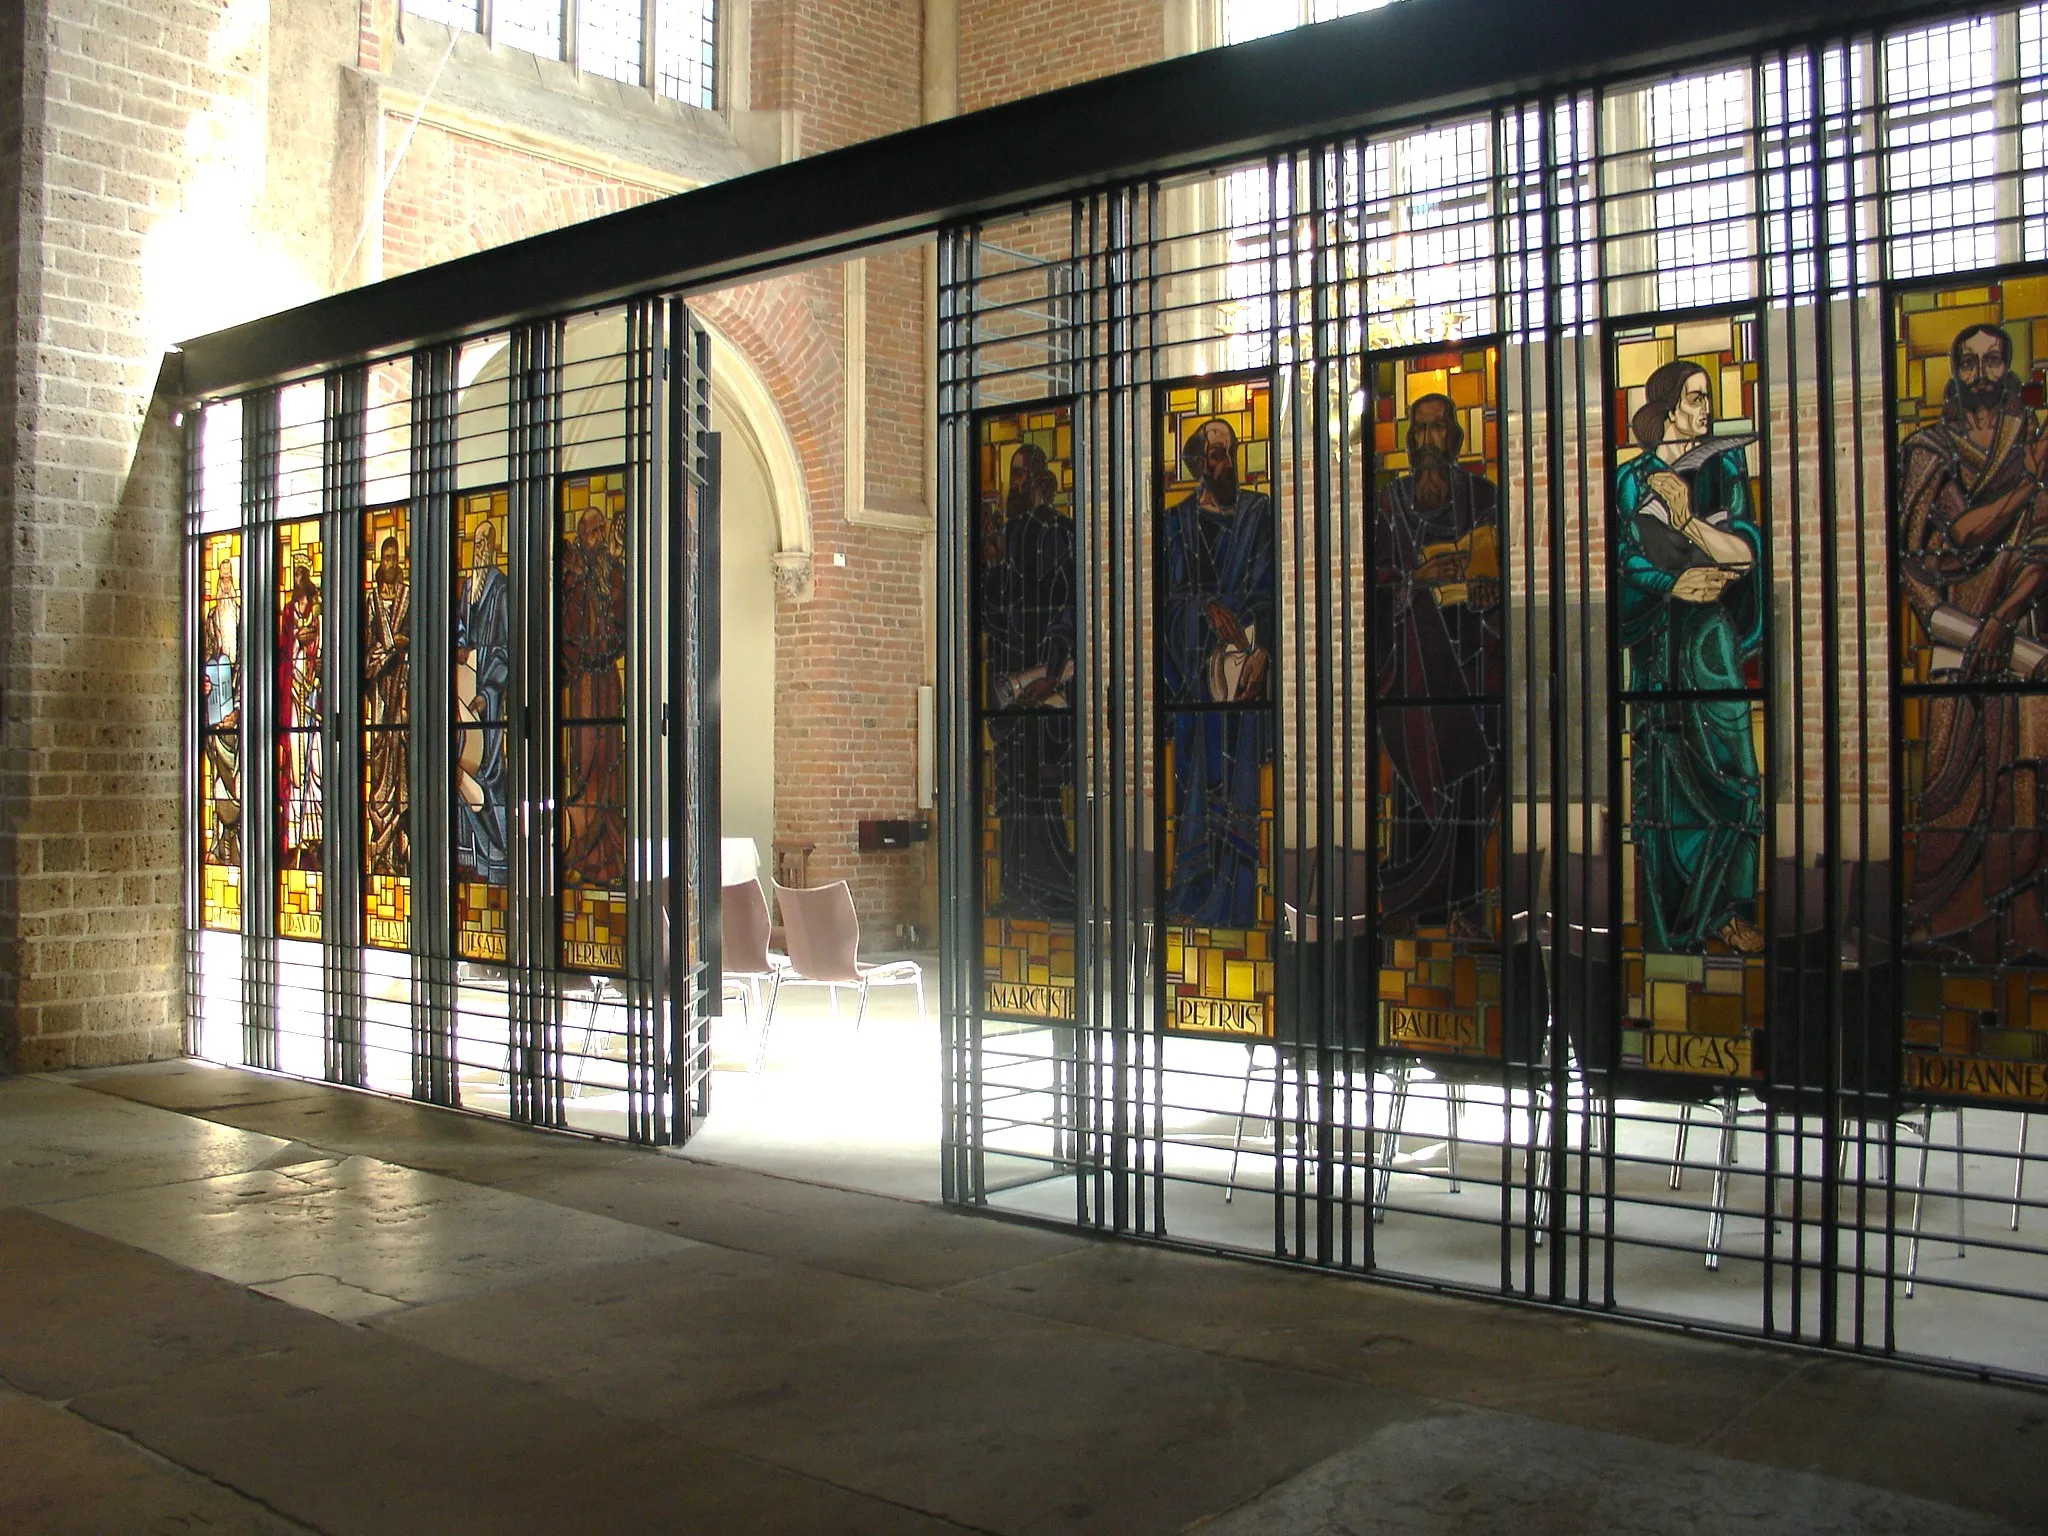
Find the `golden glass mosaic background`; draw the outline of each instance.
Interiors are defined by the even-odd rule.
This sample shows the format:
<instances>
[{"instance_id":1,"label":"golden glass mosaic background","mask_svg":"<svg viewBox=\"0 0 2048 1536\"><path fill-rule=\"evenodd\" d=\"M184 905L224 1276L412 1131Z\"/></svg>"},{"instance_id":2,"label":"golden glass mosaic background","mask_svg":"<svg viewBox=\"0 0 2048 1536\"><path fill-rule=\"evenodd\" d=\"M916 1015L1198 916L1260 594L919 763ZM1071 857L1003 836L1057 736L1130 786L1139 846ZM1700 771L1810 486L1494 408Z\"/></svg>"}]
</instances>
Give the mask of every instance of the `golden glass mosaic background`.
<instances>
[{"instance_id":1,"label":"golden glass mosaic background","mask_svg":"<svg viewBox=\"0 0 2048 1536\"><path fill-rule=\"evenodd\" d=\"M1372 363L1373 479L1372 667L1377 747L1373 829L1380 936L1376 981L1378 1044L1390 1050L1498 1058L1502 1052L1501 856L1503 555L1499 511L1500 402L1497 347L1472 343L1380 358Z\"/></svg>"},{"instance_id":2,"label":"golden glass mosaic background","mask_svg":"<svg viewBox=\"0 0 2048 1536\"><path fill-rule=\"evenodd\" d=\"M625 969L626 793L627 784L625 694L629 603L626 558L627 479L623 471L563 477L560 483L556 564L557 674L559 721L558 873L561 886L561 965L570 970L621 972Z\"/></svg>"},{"instance_id":3,"label":"golden glass mosaic background","mask_svg":"<svg viewBox=\"0 0 2048 1536\"><path fill-rule=\"evenodd\" d=\"M1756 320L1749 314L1704 314L1609 329L1609 451L1616 467L1612 525L1620 656L1622 925L1620 1065L1628 1070L1739 1080L1755 1075L1764 1023L1765 921L1762 892L1766 868L1764 648L1768 641L1768 586L1757 465L1761 460ZM1723 557L1684 531L1690 519L1739 546L1748 562ZM1710 421L1702 433L1671 445L1701 384ZM1656 420L1666 439L1647 449L1637 435L1638 416ZM1667 368L1678 394L1651 407L1650 391ZM1711 597L1686 598L1687 581L1719 582Z\"/></svg>"},{"instance_id":4,"label":"golden glass mosaic background","mask_svg":"<svg viewBox=\"0 0 2048 1536\"><path fill-rule=\"evenodd\" d=\"M1075 697L1072 680L1075 633L1074 429L1071 404L1050 401L1044 405L984 414L977 419L977 705L981 712L980 794L983 829L983 1010L987 1015L1032 1020L1073 1019L1076 877L1074 858Z\"/></svg>"},{"instance_id":5,"label":"golden glass mosaic background","mask_svg":"<svg viewBox=\"0 0 2048 1536\"><path fill-rule=\"evenodd\" d=\"M222 533L205 537L201 546L200 680L200 755L197 792L200 807L201 923L209 929L239 932L242 918L241 884L243 796L242 769L242 534Z\"/></svg>"},{"instance_id":6,"label":"golden glass mosaic background","mask_svg":"<svg viewBox=\"0 0 2048 1536\"><path fill-rule=\"evenodd\" d=\"M364 940L373 947L401 949L409 947L411 927L411 825L409 748L411 603L409 507L401 505L369 509L364 515L362 661L363 758Z\"/></svg>"},{"instance_id":7,"label":"golden glass mosaic background","mask_svg":"<svg viewBox=\"0 0 2048 1536\"><path fill-rule=\"evenodd\" d=\"M462 959L495 964L506 961L509 815L505 779L504 690L508 682L513 624L509 605L508 491L502 487L461 494L455 501L453 562L455 577L453 653L454 789L453 824L455 950Z\"/></svg>"},{"instance_id":8,"label":"golden glass mosaic background","mask_svg":"<svg viewBox=\"0 0 2048 1536\"><path fill-rule=\"evenodd\" d=\"M1906 940L1902 978L1903 1086L1916 1095L2017 1105L2048 1105L2048 925L2040 885L2048 876L2048 797L2036 764L2048 753L2048 642L2038 601L2027 603L2019 588L2048 546L2048 496L2039 485L2048 457L2040 416L2048 398L2048 271L2033 269L1984 280L1894 290L1891 296L1894 419L1893 528L1899 571L1899 780L1903 793L1900 857ZM1965 533L1957 524L1958 511L2003 505L2000 519ZM2018 607L2002 645L1985 620Z\"/></svg>"},{"instance_id":9,"label":"golden glass mosaic background","mask_svg":"<svg viewBox=\"0 0 2048 1536\"><path fill-rule=\"evenodd\" d=\"M277 932L282 938L316 940L322 936L322 861L325 808L322 768L323 655L325 582L324 550L317 518L278 525L276 532L277 841Z\"/></svg>"},{"instance_id":10,"label":"golden glass mosaic background","mask_svg":"<svg viewBox=\"0 0 2048 1536\"><path fill-rule=\"evenodd\" d=\"M1274 1035L1275 805L1277 540L1273 520L1272 383L1268 374L1220 375L1162 384L1155 391L1158 517L1155 646L1159 675L1161 861L1165 1028L1199 1035L1260 1039ZM1214 477L1226 465L1234 469L1235 497L1226 515L1219 508L1225 482Z\"/></svg>"}]
</instances>

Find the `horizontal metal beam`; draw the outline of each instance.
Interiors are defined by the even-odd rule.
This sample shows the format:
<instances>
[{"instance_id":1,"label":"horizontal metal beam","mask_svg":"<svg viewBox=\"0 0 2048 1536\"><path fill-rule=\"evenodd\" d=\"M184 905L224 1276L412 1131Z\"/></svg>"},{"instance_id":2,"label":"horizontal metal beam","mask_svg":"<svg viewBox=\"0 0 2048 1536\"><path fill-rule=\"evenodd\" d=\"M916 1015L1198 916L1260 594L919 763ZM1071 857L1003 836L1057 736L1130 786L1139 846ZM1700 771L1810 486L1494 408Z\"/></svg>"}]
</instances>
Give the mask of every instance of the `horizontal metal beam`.
<instances>
[{"instance_id":1,"label":"horizontal metal beam","mask_svg":"<svg viewBox=\"0 0 2048 1536\"><path fill-rule=\"evenodd\" d=\"M1212 49L821 154L382 281L184 343L181 394L192 400L532 318L661 290L709 287L839 255L1125 180L1210 165L1314 137L1406 122L1519 94L1580 86L1825 31L1970 10L1954 0L1720 0L1714 5L1647 8L1638 0L1408 0L1377 11L1228 48Z\"/></svg>"}]
</instances>

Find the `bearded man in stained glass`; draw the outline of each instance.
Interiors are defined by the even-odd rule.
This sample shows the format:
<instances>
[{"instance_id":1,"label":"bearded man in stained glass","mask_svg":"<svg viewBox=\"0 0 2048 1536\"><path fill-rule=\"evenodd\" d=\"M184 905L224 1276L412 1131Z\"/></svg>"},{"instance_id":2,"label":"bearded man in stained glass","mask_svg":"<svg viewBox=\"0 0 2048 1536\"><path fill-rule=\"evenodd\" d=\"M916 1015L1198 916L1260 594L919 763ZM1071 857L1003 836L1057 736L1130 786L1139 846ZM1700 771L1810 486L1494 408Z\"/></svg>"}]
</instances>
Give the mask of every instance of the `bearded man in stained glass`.
<instances>
[{"instance_id":1,"label":"bearded man in stained glass","mask_svg":"<svg viewBox=\"0 0 2048 1536\"><path fill-rule=\"evenodd\" d=\"M626 651L628 604L624 561L612 550L609 525L603 511L591 507L579 518L575 540L563 549L559 642L565 722L622 721L624 708L621 663ZM563 878L595 886L617 885L625 878L624 733L622 724L568 724L562 813Z\"/></svg>"},{"instance_id":2,"label":"bearded man in stained glass","mask_svg":"<svg viewBox=\"0 0 2048 1536\"><path fill-rule=\"evenodd\" d=\"M1431 393L1411 402L1408 427L1409 471L1388 483L1379 494L1374 534L1376 685L1382 703L1377 730L1393 774L1393 808L1386 827L1387 851L1379 874L1382 924L1388 933L1412 934L1418 925L1444 926L1474 937L1482 931L1488 845L1501 801L1499 743L1494 739L1493 712L1472 701L1497 694L1500 684L1498 528L1493 484L1458 465L1463 433L1450 397Z\"/></svg>"},{"instance_id":3,"label":"bearded man in stained glass","mask_svg":"<svg viewBox=\"0 0 2048 1536\"><path fill-rule=\"evenodd\" d=\"M1244 929L1259 921L1263 771L1272 758L1270 644L1275 607L1275 536L1270 498L1240 486L1237 435L1229 422L1211 418L1192 431L1182 447L1183 465L1199 482L1195 490L1166 511L1162 533L1164 557L1163 627L1159 639L1164 707L1173 709L1175 832L1164 916L1172 922ZM1258 705L1197 712L1176 705Z\"/></svg>"},{"instance_id":4,"label":"bearded man in stained glass","mask_svg":"<svg viewBox=\"0 0 2048 1536\"><path fill-rule=\"evenodd\" d=\"M1065 799L1072 772L1072 719L1066 714L1073 677L1075 629L1075 556L1073 521L1053 506L1060 488L1043 448L1025 442L1012 454L1006 498L983 508L981 613L990 708L1042 713L992 715L986 722L992 749L1000 886L995 915L1013 918L1072 921L1075 908L1075 864Z\"/></svg>"},{"instance_id":5,"label":"bearded man in stained glass","mask_svg":"<svg viewBox=\"0 0 2048 1536\"><path fill-rule=\"evenodd\" d=\"M494 524L486 518L478 524L471 538L471 562L455 601L453 643L457 723L469 727L458 734L455 821L455 863L459 877L496 886L508 880L506 774L504 739L505 697L510 675L510 616L508 584L497 563L498 538Z\"/></svg>"},{"instance_id":6,"label":"bearded man in stained glass","mask_svg":"<svg viewBox=\"0 0 2048 1536\"><path fill-rule=\"evenodd\" d=\"M2011 692L1963 692L1966 685L2048 681L2048 660L2039 643L2048 633L2048 494L2040 483L2048 464L2048 442L2022 395L2010 338L2002 328L1980 324L1963 328L1954 339L1942 420L1913 433L1901 447L1899 528L1901 589L1933 645L1931 682L1960 685L1926 699L1908 904L1908 934L1952 960L1989 964L2048 960L2048 921L2041 888L2048 873L2048 815L2043 778L2048 762L2048 698Z\"/></svg>"},{"instance_id":7,"label":"bearded man in stained glass","mask_svg":"<svg viewBox=\"0 0 2048 1536\"><path fill-rule=\"evenodd\" d=\"M375 580L365 600L363 697L365 726L370 729L366 768L370 845L366 852L367 868L376 875L405 876L410 870L407 739L401 728L408 722L409 692L410 589L408 573L395 535L381 540Z\"/></svg>"}]
</instances>

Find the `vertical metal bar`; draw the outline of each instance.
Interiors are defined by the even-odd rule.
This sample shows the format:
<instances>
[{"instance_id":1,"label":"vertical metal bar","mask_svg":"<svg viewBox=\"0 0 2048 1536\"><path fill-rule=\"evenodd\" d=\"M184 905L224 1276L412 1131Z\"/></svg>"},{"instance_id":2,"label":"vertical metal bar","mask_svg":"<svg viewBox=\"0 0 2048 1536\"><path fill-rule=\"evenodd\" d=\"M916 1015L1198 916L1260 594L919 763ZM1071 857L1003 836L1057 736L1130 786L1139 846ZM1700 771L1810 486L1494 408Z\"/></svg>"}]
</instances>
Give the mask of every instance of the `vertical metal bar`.
<instances>
[{"instance_id":1,"label":"vertical metal bar","mask_svg":"<svg viewBox=\"0 0 2048 1536\"><path fill-rule=\"evenodd\" d=\"M275 390L261 390L244 397L241 501L244 530L244 709L243 808L244 997L243 1064L273 1071L279 1065L276 1005L276 743L275 518L277 503L277 399Z\"/></svg>"},{"instance_id":2,"label":"vertical metal bar","mask_svg":"<svg viewBox=\"0 0 2048 1536\"><path fill-rule=\"evenodd\" d=\"M698 968L702 974L704 1005L697 1014L708 1021L717 1005L722 967L717 892L722 868L718 817L722 794L722 707L721 702L722 440L720 434L705 431L701 437L702 477L694 529L696 537L695 586L697 651L695 689L698 718L697 804L699 808L697 889L700 903ZM708 1069L701 1080L709 1086Z\"/></svg>"},{"instance_id":3,"label":"vertical metal bar","mask_svg":"<svg viewBox=\"0 0 2048 1536\"><path fill-rule=\"evenodd\" d=\"M460 1101L455 1058L457 979L451 894L453 789L449 764L454 751L450 606L453 590L459 348L447 346L423 349L413 356L408 484L412 517L411 580L412 604L408 760L413 870L411 1075L413 1096L431 1103L453 1105Z\"/></svg>"},{"instance_id":4,"label":"vertical metal bar","mask_svg":"<svg viewBox=\"0 0 2048 1536\"><path fill-rule=\"evenodd\" d=\"M365 1080L364 1029L365 996L362 958L363 892L361 677L363 589L362 526L367 371L359 367L328 375L324 390L321 536L326 558L325 719L321 745L327 814L322 827L323 891L322 951L325 1076L331 1081L360 1086Z\"/></svg>"},{"instance_id":5,"label":"vertical metal bar","mask_svg":"<svg viewBox=\"0 0 2048 1536\"><path fill-rule=\"evenodd\" d=\"M1566 420L1562 351L1567 338L1563 322L1564 279L1561 260L1563 235L1559 210L1557 147L1559 98L1543 98L1541 155L1543 198L1545 437L1549 524L1552 671L1561 679L1567 649L1566 552L1568 461L1562 428ZM1562 1245L1564 1178L1562 1119L1554 1096L1547 1174L1549 1259L1548 1299L1563 1302L1566 1278ZM1562 689L1553 684L1551 709L1553 824L1553 849L1569 848L1570 771L1562 718ZM1576 98L1566 97L1564 111L1576 127ZM1566 174L1577 175L1576 132L1572 163ZM1562 897L1556 905L1561 914L1571 910ZM1592 936L1588 930L1586 954L1590 960ZM1569 994L1560 988L1560 1010ZM1555 1093L1559 1074L1552 1073Z\"/></svg>"},{"instance_id":6,"label":"vertical metal bar","mask_svg":"<svg viewBox=\"0 0 2048 1536\"><path fill-rule=\"evenodd\" d=\"M1842 731L1838 543L1838 498L1835 377L1834 286L1829 233L1824 116L1824 73L1818 44L1808 48L1808 131L1811 137L1815 325L1814 360L1818 434L1816 446L1822 654L1821 659L1824 869L1823 914L1826 1041L1837 1042L1842 1031L1841 910ZM1838 1179L1843 1106L1840 1051L1831 1047L1826 1053L1821 1158L1820 1338L1827 1345L1839 1342L1840 1213Z\"/></svg>"},{"instance_id":7,"label":"vertical metal bar","mask_svg":"<svg viewBox=\"0 0 2048 1536\"><path fill-rule=\"evenodd\" d=\"M1323 146L1308 159L1310 323L1309 352L1288 375L1297 385L1306 372L1311 391L1309 431L1314 445L1314 585L1296 584L1296 605L1314 601L1315 687L1316 832L1324 919L1317 955L1317 1007L1313 1036L1317 1089L1315 1131L1316 1188L1315 1219L1316 1262L1328 1265L1335 1258L1334 1081L1343 1059L1335 1049L1331 1004L1336 992L1336 954L1349 940L1349 911L1334 901L1338 888L1335 808L1334 671L1337 661L1333 582L1333 487L1342 474L1333 452L1330 398L1336 346L1331 298L1338 274L1330 263L1336 247L1329 226L1331 201L1326 184L1331 148ZM1303 543L1297 494L1296 548ZM1295 411L1295 427L1300 436L1302 411ZM1302 271L1298 253L1291 270Z\"/></svg>"},{"instance_id":8,"label":"vertical metal bar","mask_svg":"<svg viewBox=\"0 0 2048 1536\"><path fill-rule=\"evenodd\" d=\"M203 602L204 408L187 405L179 422L182 440L180 719L180 841L182 853L180 957L183 983L182 1048L187 1055L200 1054L205 1010L204 985L203 839L204 705L199 685L204 665L201 618Z\"/></svg>"},{"instance_id":9,"label":"vertical metal bar","mask_svg":"<svg viewBox=\"0 0 2048 1536\"><path fill-rule=\"evenodd\" d=\"M950 1204L969 1202L961 1111L960 1013L955 996L961 985L963 937L955 914L974 887L962 881L964 825L971 808L954 794L959 754L954 735L968 681L958 664L955 630L961 627L957 565L961 558L966 509L959 489L964 470L957 447L958 263L962 234L950 228L937 241L936 328L938 397L935 402L937 479L935 604L937 609L935 788L939 826L939 983L941 1051L941 1199Z\"/></svg>"}]
</instances>

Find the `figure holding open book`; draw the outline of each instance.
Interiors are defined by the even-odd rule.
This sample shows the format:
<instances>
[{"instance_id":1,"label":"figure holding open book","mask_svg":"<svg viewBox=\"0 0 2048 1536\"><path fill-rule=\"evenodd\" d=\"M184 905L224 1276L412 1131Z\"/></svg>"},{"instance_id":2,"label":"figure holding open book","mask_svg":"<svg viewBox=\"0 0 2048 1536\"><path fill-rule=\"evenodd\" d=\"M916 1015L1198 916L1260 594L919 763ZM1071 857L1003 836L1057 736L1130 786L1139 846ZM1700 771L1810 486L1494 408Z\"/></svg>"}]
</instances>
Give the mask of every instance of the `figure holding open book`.
<instances>
[{"instance_id":1,"label":"figure holding open book","mask_svg":"<svg viewBox=\"0 0 2048 1536\"><path fill-rule=\"evenodd\" d=\"M2048 441L2023 397L2009 334L1997 325L1977 324L1961 328L1952 345L1942 419L1916 431L1902 444L1899 481L1900 587L1930 641L1928 682L1952 685L1926 700L1908 905L1909 935L1947 960L1988 964L2048 958L2048 916L2041 887L2048 878L2048 699L2011 685L2048 679L2048 529Z\"/></svg>"},{"instance_id":2,"label":"figure holding open book","mask_svg":"<svg viewBox=\"0 0 2048 1536\"><path fill-rule=\"evenodd\" d=\"M1632 837L1637 850L1644 946L1651 951L1698 954L1714 943L1735 954L1758 954L1765 944L1756 922L1763 785L1753 735L1748 665L1761 650L1766 621L1760 574L1762 536L1752 504L1746 455L1753 438L1714 438L1710 378L1698 364L1677 360L1653 372L1629 427L1642 452L1617 470L1616 491L1620 637L1629 654L1625 688L1630 694Z\"/></svg>"}]
</instances>

